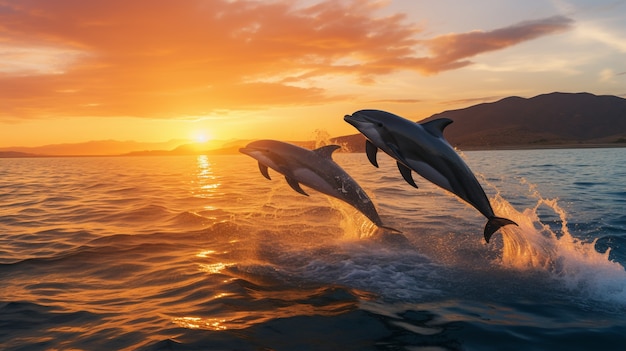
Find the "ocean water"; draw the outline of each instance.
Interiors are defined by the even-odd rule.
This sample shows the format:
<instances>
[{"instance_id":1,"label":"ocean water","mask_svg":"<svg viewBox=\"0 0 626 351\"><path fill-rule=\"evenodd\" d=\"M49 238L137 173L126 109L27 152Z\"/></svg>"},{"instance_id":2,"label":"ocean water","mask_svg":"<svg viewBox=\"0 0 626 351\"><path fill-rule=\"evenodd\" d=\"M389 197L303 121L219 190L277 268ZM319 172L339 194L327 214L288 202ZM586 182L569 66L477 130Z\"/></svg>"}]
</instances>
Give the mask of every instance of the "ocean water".
<instances>
[{"instance_id":1,"label":"ocean water","mask_svg":"<svg viewBox=\"0 0 626 351\"><path fill-rule=\"evenodd\" d=\"M403 231L402 235L381 232L351 206L311 190L309 198L294 192L280 175L271 171L271 182L260 175L255 160L244 155L223 156L51 158L0 159L0 350L585 350L626 350L626 149L567 149L561 150L491 151L466 152L462 155L479 178L498 215L515 220L520 227L506 226L486 244L481 233L486 220L473 208L417 176L418 190L405 183L389 156L379 155L380 169L372 167L364 154L334 154L335 161L347 170L372 197L385 224Z\"/></svg>"}]
</instances>

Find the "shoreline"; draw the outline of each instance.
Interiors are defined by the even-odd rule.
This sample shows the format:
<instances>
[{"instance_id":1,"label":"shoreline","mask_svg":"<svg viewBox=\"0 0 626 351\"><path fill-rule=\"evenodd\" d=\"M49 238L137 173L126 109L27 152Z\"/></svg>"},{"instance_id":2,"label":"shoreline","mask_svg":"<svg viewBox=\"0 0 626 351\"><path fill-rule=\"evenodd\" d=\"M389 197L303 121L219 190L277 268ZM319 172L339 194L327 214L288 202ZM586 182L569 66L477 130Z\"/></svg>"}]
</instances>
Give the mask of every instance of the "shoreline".
<instances>
[{"instance_id":1,"label":"shoreline","mask_svg":"<svg viewBox=\"0 0 626 351\"><path fill-rule=\"evenodd\" d=\"M565 144L540 144L542 145L535 144L513 145L504 145L491 147L481 146L452 146L456 149L467 151L501 151L524 150L560 149L570 149L615 148L626 148L626 143L569 143Z\"/></svg>"},{"instance_id":2,"label":"shoreline","mask_svg":"<svg viewBox=\"0 0 626 351\"><path fill-rule=\"evenodd\" d=\"M588 149L611 148L626 148L626 143L570 143L566 144L551 144L539 145L535 144L515 145L485 146L471 146L453 145L455 150L466 151L504 151L527 150L541 150L564 149ZM205 155L236 155L240 153L231 151L227 152L217 150L208 150L204 152L186 153L177 153L164 150L141 152L134 152L130 154L92 155L48 155L32 154L9 152L0 152L0 159L11 158L43 158L66 157L133 157L156 156L182 156ZM339 150L339 152L346 153L362 153L365 151L358 151L354 152L350 151Z\"/></svg>"}]
</instances>

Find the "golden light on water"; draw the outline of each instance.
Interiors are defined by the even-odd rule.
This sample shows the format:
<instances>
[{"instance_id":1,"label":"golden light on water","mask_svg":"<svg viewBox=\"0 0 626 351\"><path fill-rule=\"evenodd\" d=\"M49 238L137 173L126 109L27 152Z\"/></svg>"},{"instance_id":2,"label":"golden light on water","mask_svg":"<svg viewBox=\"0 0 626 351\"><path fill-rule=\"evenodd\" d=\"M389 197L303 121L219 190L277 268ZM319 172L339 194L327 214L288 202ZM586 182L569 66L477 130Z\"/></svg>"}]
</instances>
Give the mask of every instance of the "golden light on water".
<instances>
[{"instance_id":1,"label":"golden light on water","mask_svg":"<svg viewBox=\"0 0 626 351\"><path fill-rule=\"evenodd\" d=\"M197 158L198 170L199 168L198 177L200 179L204 179L209 178L212 174L211 165L206 155L199 155Z\"/></svg>"},{"instance_id":2,"label":"golden light on water","mask_svg":"<svg viewBox=\"0 0 626 351\"><path fill-rule=\"evenodd\" d=\"M193 192L194 196L203 198L207 198L212 197L217 190L221 185L217 177L214 172L211 164L207 155L198 155L196 161L198 170L196 174L196 178L194 182L196 186L194 188L199 190Z\"/></svg>"},{"instance_id":3,"label":"golden light on water","mask_svg":"<svg viewBox=\"0 0 626 351\"><path fill-rule=\"evenodd\" d=\"M218 274L222 272L225 269L234 265L236 264L232 263L229 263L217 262L219 263L209 264L200 264L199 267L200 271L212 274Z\"/></svg>"},{"instance_id":4,"label":"golden light on water","mask_svg":"<svg viewBox=\"0 0 626 351\"><path fill-rule=\"evenodd\" d=\"M174 323L184 328L193 329L219 330L225 330L228 328L223 324L227 321L225 319L213 318L187 317L178 317L173 319Z\"/></svg>"},{"instance_id":5,"label":"golden light on water","mask_svg":"<svg viewBox=\"0 0 626 351\"><path fill-rule=\"evenodd\" d=\"M205 258L206 258L215 253L217 252L214 250L203 250L196 254L196 257Z\"/></svg>"},{"instance_id":6,"label":"golden light on water","mask_svg":"<svg viewBox=\"0 0 626 351\"><path fill-rule=\"evenodd\" d=\"M202 263L198 265L200 271L211 274L217 274L221 273L225 269L235 265L235 263L216 262L218 263L210 263L208 264ZM199 258L207 258L218 252L214 250L208 249L207 250L203 250L194 255ZM226 251L222 253L227 253Z\"/></svg>"}]
</instances>

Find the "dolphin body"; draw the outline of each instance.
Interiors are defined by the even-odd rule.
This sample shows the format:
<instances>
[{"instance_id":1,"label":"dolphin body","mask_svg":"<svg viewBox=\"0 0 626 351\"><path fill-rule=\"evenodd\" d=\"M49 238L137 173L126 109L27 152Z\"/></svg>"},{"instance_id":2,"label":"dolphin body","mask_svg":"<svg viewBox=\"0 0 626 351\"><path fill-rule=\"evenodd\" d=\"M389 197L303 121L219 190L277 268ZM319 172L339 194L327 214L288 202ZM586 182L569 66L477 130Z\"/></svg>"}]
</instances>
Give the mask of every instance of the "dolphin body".
<instances>
[{"instance_id":1,"label":"dolphin body","mask_svg":"<svg viewBox=\"0 0 626 351\"><path fill-rule=\"evenodd\" d=\"M337 145L327 145L314 150L303 148L292 144L274 140L259 140L250 143L239 151L257 160L260 171L264 177L271 180L268 171L268 167L284 175L287 182L293 190L304 195L309 196L299 185L303 184L320 192L344 201L358 210L379 227L393 231L400 232L396 229L384 226L370 198L354 179L332 160L332 153L341 147Z\"/></svg>"},{"instance_id":2,"label":"dolphin body","mask_svg":"<svg viewBox=\"0 0 626 351\"><path fill-rule=\"evenodd\" d=\"M454 121L446 118L442 118L419 124L390 113L378 110L361 110L349 115L345 115L344 120L358 129L366 138L366 151L368 159L374 166L378 167L376 155L379 148L397 161L397 165L404 179L411 185L417 188L410 171L415 171L423 177L442 188L451 192L470 204L488 219L484 229L484 237L487 243L493 234L503 226L516 223L508 219L496 217L488 199L483 189L470 169L445 139L443 135L444 128Z\"/></svg>"}]
</instances>

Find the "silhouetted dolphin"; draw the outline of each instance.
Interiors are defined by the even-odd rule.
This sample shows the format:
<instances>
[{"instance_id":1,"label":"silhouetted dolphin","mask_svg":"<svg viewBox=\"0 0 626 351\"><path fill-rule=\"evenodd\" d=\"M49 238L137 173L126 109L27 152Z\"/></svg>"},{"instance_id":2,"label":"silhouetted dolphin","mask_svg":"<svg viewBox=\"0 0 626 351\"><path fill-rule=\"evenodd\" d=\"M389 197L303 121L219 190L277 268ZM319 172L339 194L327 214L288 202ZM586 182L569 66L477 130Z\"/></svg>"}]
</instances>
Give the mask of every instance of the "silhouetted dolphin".
<instances>
[{"instance_id":1,"label":"silhouetted dolphin","mask_svg":"<svg viewBox=\"0 0 626 351\"><path fill-rule=\"evenodd\" d=\"M265 178L271 179L268 172L268 167L284 175L287 182L296 192L309 196L299 185L303 184L318 191L346 202L358 210L379 227L398 232L396 229L384 226L371 200L361 187L337 164L332 159L332 153L341 147L337 145L330 145L311 150L288 143L274 140L259 140L250 143L239 151L250 156L258 161L259 169Z\"/></svg>"},{"instance_id":2,"label":"silhouetted dolphin","mask_svg":"<svg viewBox=\"0 0 626 351\"><path fill-rule=\"evenodd\" d=\"M483 189L470 169L444 138L443 131L446 126L454 121L443 118L420 124L408 120L388 112L377 110L360 110L351 115L345 115L344 120L358 129L366 138L366 149L367 157L374 166L378 167L376 156L377 150L381 149L397 161L397 165L404 179L412 186L417 187L412 177L411 169L436 185L453 193L474 207L489 219L484 229L484 238L488 243L493 233L503 226L516 223L508 219L495 216L489 201Z\"/></svg>"}]
</instances>

